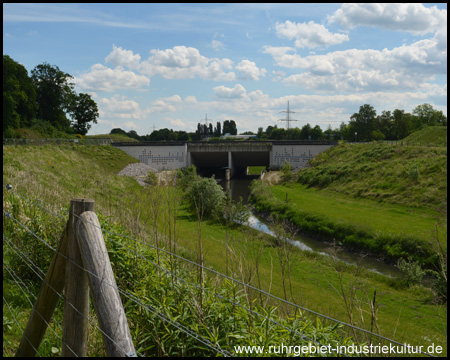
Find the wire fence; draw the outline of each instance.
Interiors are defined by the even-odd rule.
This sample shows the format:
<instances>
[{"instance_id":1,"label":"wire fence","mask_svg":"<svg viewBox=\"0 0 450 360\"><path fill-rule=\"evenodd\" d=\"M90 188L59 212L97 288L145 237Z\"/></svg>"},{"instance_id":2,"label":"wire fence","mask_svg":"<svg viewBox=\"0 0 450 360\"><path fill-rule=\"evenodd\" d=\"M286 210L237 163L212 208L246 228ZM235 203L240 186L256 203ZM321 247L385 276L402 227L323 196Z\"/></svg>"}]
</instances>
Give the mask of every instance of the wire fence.
<instances>
[{"instance_id":1,"label":"wire fence","mask_svg":"<svg viewBox=\"0 0 450 360\"><path fill-rule=\"evenodd\" d=\"M39 145L58 144L56 145L67 144L96 145L132 146L161 145L175 145L186 144L183 142L115 142L110 138L95 138L91 139L87 138L79 139L35 139L3 138L3 145ZM212 142L189 142L190 145L197 146L218 146L224 143L231 144L235 143L240 145L265 145L276 144L281 145L298 144L302 142L307 145L314 145L329 144L334 145L338 144L338 141L318 140L305 141L295 140L286 140L282 141L278 140L258 141L245 142L233 140L222 140L216 143ZM349 144L381 144L399 146L432 147L447 147L446 141L437 142L421 141L389 140L384 140L380 141L361 142L348 141Z\"/></svg>"},{"instance_id":2,"label":"wire fence","mask_svg":"<svg viewBox=\"0 0 450 360\"><path fill-rule=\"evenodd\" d=\"M138 275L131 276L132 280L154 271L154 279L159 279L156 289L162 294L170 287L180 293L186 292L193 305L189 310L194 321L185 321L183 316L171 314L173 307L183 308L184 304L175 302L166 308L156 301L147 287L126 287L127 281L120 281L116 284L105 283L104 279L77 264L73 264L90 276L97 278L120 293L128 316L133 314L132 322L151 314L150 320L143 325L134 324L133 331L137 354L124 352L128 356L139 356L172 354L185 355L211 354L223 356L247 355L235 351L234 343L241 344L236 334L233 339L218 338L220 327L226 319L220 318L220 309L215 309L218 319L203 327L211 313L206 314L205 297L220 300L222 309L227 303L232 309L234 325L243 324L242 333L251 332L268 337L259 344L267 344L271 336L268 330L285 334L281 338L321 347L334 346L329 355L348 356L338 350L338 346L349 333L360 335L363 343L372 344L372 339L378 339L381 344L390 344L403 348L405 344L365 329L333 318L276 296L247 282L232 277L181 256L174 252L128 235L99 228L107 240L108 251L112 254L124 251L130 256L121 255L113 261L125 260L128 272L133 271L133 262L138 263ZM55 290L45 279L47 264L40 262L43 253L58 254L73 263L65 254L59 252L54 241L46 236L47 232L42 230L42 214L55 220L51 226L53 233L70 215L84 221L79 215L58 209L42 200L37 200L17 191L10 185L4 185L4 190L13 200L6 202L4 193L4 263L4 282L7 278L16 289L20 290L27 303L26 308L32 308L36 298L33 284L40 283L50 287L62 301L77 310L62 293ZM249 299L247 291L252 291L292 310L284 317L275 315L276 308L257 306L256 299ZM311 322L305 314L322 319L337 333L341 329L339 338L329 338L311 330ZM8 326L16 326L22 336L24 331L13 308L21 306L4 294L3 301L13 320ZM63 345L60 320L61 314L57 313L47 325L59 343ZM167 349L165 345L171 332L176 332L180 341L179 350ZM95 330L108 337L91 315L81 313ZM186 267L211 274L210 282L192 275L194 271L186 271ZM19 201L33 209L26 214L21 211ZM31 239L37 244L31 252L26 248ZM33 281L23 279L23 273L31 274ZM420 355L435 356L425 351L418 351ZM192 342L195 351L183 345ZM249 329L250 324L260 324L258 328ZM153 338L153 344L149 346L149 338ZM30 213L39 219L30 218ZM261 338L255 335L254 342ZM69 349L75 357L79 355ZM34 349L40 357L39 349ZM157 320L162 321L158 328ZM99 225L89 223L95 227Z\"/></svg>"}]
</instances>

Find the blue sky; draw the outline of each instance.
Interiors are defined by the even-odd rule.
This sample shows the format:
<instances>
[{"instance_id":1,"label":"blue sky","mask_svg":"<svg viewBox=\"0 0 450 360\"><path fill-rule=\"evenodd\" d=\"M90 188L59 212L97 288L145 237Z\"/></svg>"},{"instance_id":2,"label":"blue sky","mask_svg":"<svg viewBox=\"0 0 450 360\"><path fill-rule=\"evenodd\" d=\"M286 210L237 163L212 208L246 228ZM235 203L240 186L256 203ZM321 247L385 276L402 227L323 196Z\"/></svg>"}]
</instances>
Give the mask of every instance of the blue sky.
<instances>
[{"instance_id":1,"label":"blue sky","mask_svg":"<svg viewBox=\"0 0 450 360\"><path fill-rule=\"evenodd\" d=\"M298 120L293 126L318 125L324 130L329 126L336 128L367 102L378 111L400 109L410 112L418 105L428 103L447 114L447 4L241 4L3 4L3 52L22 64L30 71L37 65L46 62L75 77L77 92L89 93L98 104L100 116L88 134L104 134L117 127L143 135L151 132L154 128L193 131L206 114L213 123L231 118L236 121L239 132L252 131L272 125L287 126L280 120L289 100L293 118Z\"/></svg>"}]
</instances>

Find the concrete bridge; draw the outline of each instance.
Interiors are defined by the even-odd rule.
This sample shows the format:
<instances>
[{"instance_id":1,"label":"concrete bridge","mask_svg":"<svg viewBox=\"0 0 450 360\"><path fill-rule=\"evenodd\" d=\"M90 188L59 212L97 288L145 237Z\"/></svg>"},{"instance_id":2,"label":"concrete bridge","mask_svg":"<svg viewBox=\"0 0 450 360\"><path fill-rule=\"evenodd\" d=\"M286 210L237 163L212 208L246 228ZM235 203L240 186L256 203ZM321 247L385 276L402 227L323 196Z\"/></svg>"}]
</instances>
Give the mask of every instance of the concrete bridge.
<instances>
[{"instance_id":1,"label":"concrete bridge","mask_svg":"<svg viewBox=\"0 0 450 360\"><path fill-rule=\"evenodd\" d=\"M252 166L281 167L286 160L294 168L303 168L309 160L321 152L335 145L337 142L323 141L222 141L218 142L155 142L125 143L112 143L112 145L124 151L140 161L159 170L176 169L194 165L201 171L206 170L215 173L222 171L228 173L228 176L233 177L239 174L245 174L247 167Z\"/></svg>"}]
</instances>

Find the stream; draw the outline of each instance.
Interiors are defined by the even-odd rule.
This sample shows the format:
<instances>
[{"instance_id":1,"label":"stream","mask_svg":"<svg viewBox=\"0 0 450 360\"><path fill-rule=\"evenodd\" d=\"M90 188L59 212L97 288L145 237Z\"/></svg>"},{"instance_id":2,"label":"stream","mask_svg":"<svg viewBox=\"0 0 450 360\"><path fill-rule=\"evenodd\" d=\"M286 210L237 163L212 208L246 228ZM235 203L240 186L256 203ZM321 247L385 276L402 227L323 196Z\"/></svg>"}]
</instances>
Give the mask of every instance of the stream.
<instances>
[{"instance_id":1,"label":"stream","mask_svg":"<svg viewBox=\"0 0 450 360\"><path fill-rule=\"evenodd\" d=\"M394 266L373 258L367 256L362 259L360 254L348 251L340 247L337 256L338 260L351 265L359 265L369 270L389 277L396 278L400 277L402 273ZM242 197L244 202L248 204L248 198L250 193L249 186L252 180L258 177L248 177L240 179L233 179L229 181L222 179L217 179L219 183L230 196L232 200L237 201ZM292 234L287 240L288 242L302 250L315 252L323 255L330 256L327 250L331 247L331 244L320 240L303 235ZM272 231L268 222L253 213L250 217L247 225L257 230L268 234L274 236L274 232Z\"/></svg>"}]
</instances>

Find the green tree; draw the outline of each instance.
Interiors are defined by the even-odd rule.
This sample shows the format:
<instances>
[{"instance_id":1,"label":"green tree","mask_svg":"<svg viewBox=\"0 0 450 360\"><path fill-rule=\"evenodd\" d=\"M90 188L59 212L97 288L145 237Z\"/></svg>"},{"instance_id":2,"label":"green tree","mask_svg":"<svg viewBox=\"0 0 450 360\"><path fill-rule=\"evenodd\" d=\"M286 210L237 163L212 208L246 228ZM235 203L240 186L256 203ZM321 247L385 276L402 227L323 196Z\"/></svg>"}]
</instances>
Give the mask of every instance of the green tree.
<instances>
[{"instance_id":1,"label":"green tree","mask_svg":"<svg viewBox=\"0 0 450 360\"><path fill-rule=\"evenodd\" d=\"M311 139L314 140L318 140L323 139L324 135L322 130L321 129L319 125L317 125L312 129L311 130Z\"/></svg>"},{"instance_id":2,"label":"green tree","mask_svg":"<svg viewBox=\"0 0 450 360\"><path fill-rule=\"evenodd\" d=\"M217 124L215 128L214 129L214 137L220 137L222 133L221 127L221 123L219 122L217 122Z\"/></svg>"},{"instance_id":3,"label":"green tree","mask_svg":"<svg viewBox=\"0 0 450 360\"><path fill-rule=\"evenodd\" d=\"M91 122L96 124L99 114L97 105L90 95L82 93L78 95L74 95L72 101L70 112L72 117L72 127L77 134L85 135L91 127Z\"/></svg>"},{"instance_id":4,"label":"green tree","mask_svg":"<svg viewBox=\"0 0 450 360\"><path fill-rule=\"evenodd\" d=\"M36 66L31 72L31 77L36 89L36 98L38 106L38 117L51 123L56 129L64 131L70 131L70 121L65 114L70 111L73 104L73 99L75 95L74 88L75 84L72 82L73 78L70 74L65 73L59 69L56 65L52 66L45 62Z\"/></svg>"},{"instance_id":5,"label":"green tree","mask_svg":"<svg viewBox=\"0 0 450 360\"><path fill-rule=\"evenodd\" d=\"M9 127L13 129L21 127L27 127L31 125L31 120L36 117L36 92L32 81L25 67L15 61L7 55L3 55L3 132Z\"/></svg>"},{"instance_id":6,"label":"green tree","mask_svg":"<svg viewBox=\"0 0 450 360\"><path fill-rule=\"evenodd\" d=\"M119 134L126 135L126 131L125 131L120 128L115 128L111 130L110 133L111 134Z\"/></svg>"},{"instance_id":7,"label":"green tree","mask_svg":"<svg viewBox=\"0 0 450 360\"><path fill-rule=\"evenodd\" d=\"M301 138L301 130L297 127L293 128L291 128L287 130L286 129L286 134L285 139L292 140L297 140Z\"/></svg>"},{"instance_id":8,"label":"green tree","mask_svg":"<svg viewBox=\"0 0 450 360\"><path fill-rule=\"evenodd\" d=\"M265 134L264 133L263 127L258 127L258 130L257 135L258 139L262 139Z\"/></svg>"},{"instance_id":9,"label":"green tree","mask_svg":"<svg viewBox=\"0 0 450 360\"><path fill-rule=\"evenodd\" d=\"M140 137L135 130L130 130L130 131L126 133L127 136L131 138L133 138L137 140L140 140Z\"/></svg>"},{"instance_id":10,"label":"green tree","mask_svg":"<svg viewBox=\"0 0 450 360\"><path fill-rule=\"evenodd\" d=\"M394 133L394 118L390 111L382 111L381 115L377 116L376 121L376 129L380 131L384 136L384 138L389 140L393 140L397 139Z\"/></svg>"},{"instance_id":11,"label":"green tree","mask_svg":"<svg viewBox=\"0 0 450 360\"><path fill-rule=\"evenodd\" d=\"M270 135L270 139L275 140L283 140L286 136L286 130L283 128L274 128L271 133Z\"/></svg>"},{"instance_id":12,"label":"green tree","mask_svg":"<svg viewBox=\"0 0 450 360\"><path fill-rule=\"evenodd\" d=\"M353 135L357 133L356 137L357 141L372 141L372 133L375 129L375 124L376 112L374 108L367 104L363 104L360 108L359 112L352 115L349 124L353 132Z\"/></svg>"},{"instance_id":13,"label":"green tree","mask_svg":"<svg viewBox=\"0 0 450 360\"><path fill-rule=\"evenodd\" d=\"M312 129L310 124L308 123L302 127L301 132L301 139L303 140L307 140L311 138L311 133Z\"/></svg>"},{"instance_id":14,"label":"green tree","mask_svg":"<svg viewBox=\"0 0 450 360\"><path fill-rule=\"evenodd\" d=\"M443 112L435 109L430 104L426 103L424 105L419 105L413 110L413 114L417 116L419 120L419 125L420 127L424 125L429 126L433 126L440 125L447 126L447 119Z\"/></svg>"},{"instance_id":15,"label":"green tree","mask_svg":"<svg viewBox=\"0 0 450 360\"><path fill-rule=\"evenodd\" d=\"M413 128L412 116L408 113L405 114L404 110L395 109L393 115L393 130L395 137L395 139L399 140L404 138L408 136L412 132Z\"/></svg>"},{"instance_id":16,"label":"green tree","mask_svg":"<svg viewBox=\"0 0 450 360\"><path fill-rule=\"evenodd\" d=\"M225 120L223 124L223 135L228 133L231 135L237 135L237 129L236 124L234 120Z\"/></svg>"}]
</instances>

